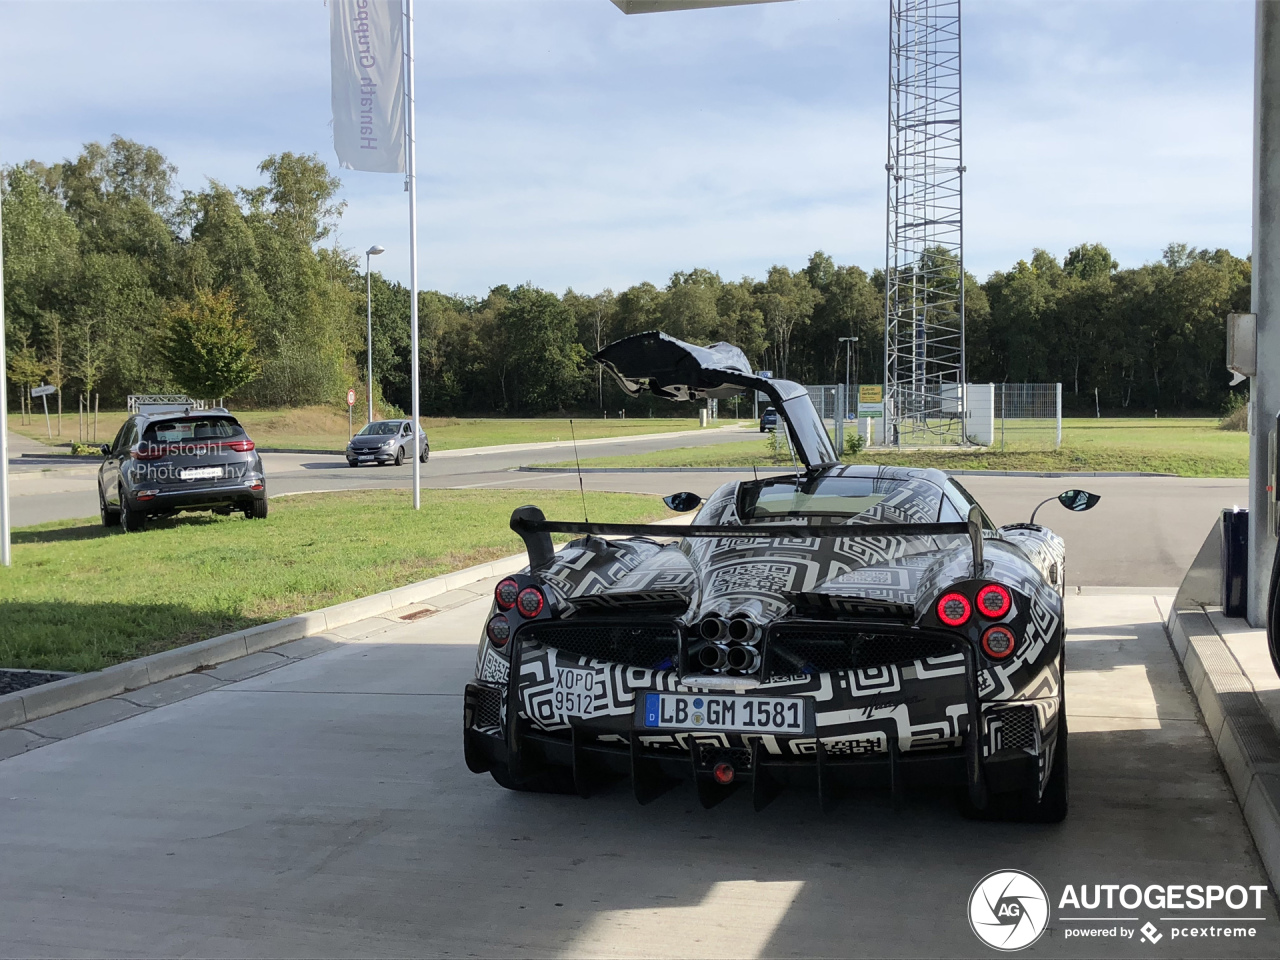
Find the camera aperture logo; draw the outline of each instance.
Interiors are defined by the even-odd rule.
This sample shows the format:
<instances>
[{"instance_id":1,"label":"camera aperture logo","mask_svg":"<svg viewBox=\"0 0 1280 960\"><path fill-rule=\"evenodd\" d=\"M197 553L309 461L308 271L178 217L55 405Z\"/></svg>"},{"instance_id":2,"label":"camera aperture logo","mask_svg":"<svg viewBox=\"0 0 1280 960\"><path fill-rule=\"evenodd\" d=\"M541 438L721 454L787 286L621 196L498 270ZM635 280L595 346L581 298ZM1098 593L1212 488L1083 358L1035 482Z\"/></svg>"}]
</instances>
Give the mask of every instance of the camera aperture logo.
<instances>
[{"instance_id":1,"label":"camera aperture logo","mask_svg":"<svg viewBox=\"0 0 1280 960\"><path fill-rule=\"evenodd\" d=\"M971 929L978 938L994 949L1011 952L1021 950L1036 942L1047 927L1049 916L1048 896L1042 885L1033 876L1017 870L1000 870L987 875L974 888L968 901L968 913Z\"/></svg>"}]
</instances>

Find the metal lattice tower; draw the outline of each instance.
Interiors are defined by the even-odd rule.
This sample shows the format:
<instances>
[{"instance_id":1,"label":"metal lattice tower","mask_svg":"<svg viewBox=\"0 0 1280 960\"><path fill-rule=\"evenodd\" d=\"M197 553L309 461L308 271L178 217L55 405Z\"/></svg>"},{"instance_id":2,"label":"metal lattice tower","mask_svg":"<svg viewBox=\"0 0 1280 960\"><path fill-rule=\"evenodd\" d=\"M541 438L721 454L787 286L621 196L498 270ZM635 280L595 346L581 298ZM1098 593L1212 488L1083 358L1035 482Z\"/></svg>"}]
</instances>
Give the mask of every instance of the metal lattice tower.
<instances>
[{"instance_id":1,"label":"metal lattice tower","mask_svg":"<svg viewBox=\"0 0 1280 960\"><path fill-rule=\"evenodd\" d=\"M960 0L890 0L890 52L885 354L885 393L886 441L901 443L965 443L963 386L965 377L963 276Z\"/></svg>"}]
</instances>

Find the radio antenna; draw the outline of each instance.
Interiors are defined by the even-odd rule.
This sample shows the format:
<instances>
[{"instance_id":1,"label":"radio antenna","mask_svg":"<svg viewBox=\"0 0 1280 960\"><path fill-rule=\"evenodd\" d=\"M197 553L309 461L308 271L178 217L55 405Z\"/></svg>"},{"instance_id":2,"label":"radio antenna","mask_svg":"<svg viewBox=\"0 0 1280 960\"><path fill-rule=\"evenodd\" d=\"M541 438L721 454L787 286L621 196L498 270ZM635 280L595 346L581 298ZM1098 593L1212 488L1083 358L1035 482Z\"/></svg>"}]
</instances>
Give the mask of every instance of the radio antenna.
<instances>
[{"instance_id":1,"label":"radio antenna","mask_svg":"<svg viewBox=\"0 0 1280 960\"><path fill-rule=\"evenodd\" d=\"M576 442L576 433L574 429L574 422L571 417L569 422L575 457L575 461L584 511L584 522L589 523L589 519L585 497L585 491L583 483L583 478Z\"/></svg>"}]
</instances>

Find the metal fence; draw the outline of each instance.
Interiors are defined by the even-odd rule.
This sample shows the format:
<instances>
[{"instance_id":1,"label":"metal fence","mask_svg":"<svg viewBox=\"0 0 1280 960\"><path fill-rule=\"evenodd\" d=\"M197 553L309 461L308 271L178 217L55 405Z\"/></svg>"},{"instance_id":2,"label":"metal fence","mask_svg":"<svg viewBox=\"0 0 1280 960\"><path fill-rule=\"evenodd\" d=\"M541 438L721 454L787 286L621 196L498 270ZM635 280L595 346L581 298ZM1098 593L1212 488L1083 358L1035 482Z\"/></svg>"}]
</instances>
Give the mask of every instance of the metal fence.
<instances>
[{"instance_id":1,"label":"metal fence","mask_svg":"<svg viewBox=\"0 0 1280 960\"><path fill-rule=\"evenodd\" d=\"M1056 383L1000 383L996 384L968 384L965 393L965 437L969 442L999 450L1038 450L1057 449L1061 444L1061 385ZM837 416L838 393L835 385L807 385L806 389L819 415L834 433ZM902 446L932 445L958 442L957 430L953 428L948 432L920 430L901 437ZM857 386L849 391L849 408L843 413L846 421L857 420ZM873 428L876 445L885 443L885 419L876 419ZM771 401L763 394L758 394L758 408L761 412ZM960 402L956 401L956 414L958 419ZM886 438L891 445L894 438Z\"/></svg>"},{"instance_id":2,"label":"metal fence","mask_svg":"<svg viewBox=\"0 0 1280 960\"><path fill-rule=\"evenodd\" d=\"M991 446L1003 450L1056 449L1061 446L1062 427L1061 404L1061 383L1001 383L992 385L994 406L994 427Z\"/></svg>"}]
</instances>

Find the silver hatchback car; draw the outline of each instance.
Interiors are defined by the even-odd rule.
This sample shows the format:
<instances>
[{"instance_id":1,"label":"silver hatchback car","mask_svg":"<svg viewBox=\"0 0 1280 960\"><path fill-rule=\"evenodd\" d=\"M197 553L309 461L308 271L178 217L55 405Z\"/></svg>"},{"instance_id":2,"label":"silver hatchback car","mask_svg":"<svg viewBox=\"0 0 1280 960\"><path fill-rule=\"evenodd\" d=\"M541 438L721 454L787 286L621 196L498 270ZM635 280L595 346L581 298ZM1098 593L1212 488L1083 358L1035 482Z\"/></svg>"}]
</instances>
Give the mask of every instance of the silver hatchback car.
<instances>
[{"instance_id":1,"label":"silver hatchback car","mask_svg":"<svg viewBox=\"0 0 1280 960\"><path fill-rule=\"evenodd\" d=\"M401 465L405 459L414 456L412 422L408 420L382 420L369 423L352 438L346 450L346 458L349 466L355 467L368 463ZM429 455L429 444L424 430L421 435L420 447L417 453L423 463L427 462Z\"/></svg>"}]
</instances>

